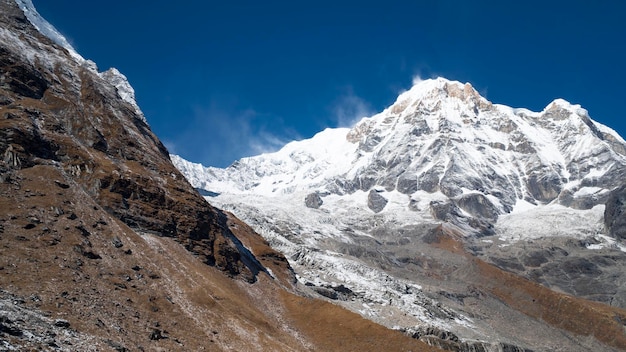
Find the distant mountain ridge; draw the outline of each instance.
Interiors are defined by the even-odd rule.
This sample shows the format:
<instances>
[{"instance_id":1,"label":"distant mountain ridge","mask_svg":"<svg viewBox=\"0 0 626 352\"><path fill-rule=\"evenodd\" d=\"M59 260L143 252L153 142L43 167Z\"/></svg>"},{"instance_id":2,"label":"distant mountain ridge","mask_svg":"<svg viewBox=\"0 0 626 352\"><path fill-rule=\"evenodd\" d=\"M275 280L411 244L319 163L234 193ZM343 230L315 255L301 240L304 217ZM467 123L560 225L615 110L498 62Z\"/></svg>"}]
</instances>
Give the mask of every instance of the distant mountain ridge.
<instances>
[{"instance_id":1,"label":"distant mountain ridge","mask_svg":"<svg viewBox=\"0 0 626 352\"><path fill-rule=\"evenodd\" d=\"M494 288L495 283L477 291L472 282L481 282L483 273L464 255L469 255L554 290L626 308L626 248L616 231L606 229L605 221L605 208L620 209L617 192L626 177L626 142L615 131L591 119L586 110L559 98L539 112L490 103L470 85L441 78L418 82L381 113L363 119L351 128L326 129L308 140L290 142L277 152L241 159L224 169L205 167L172 155L172 161L194 187L208 193L207 200L237 215L265 237L273 247L285 253L300 280L318 293L385 325L409 331L425 326L456 333L463 341L504 342L533 349L546 349L545 341L536 341L534 334L548 333L549 327L528 328L534 333L513 332L512 321L489 322L470 306L474 294L484 298L477 311L488 312L496 306L485 292ZM569 345L569 350L587 350L582 345Z\"/></svg>"},{"instance_id":2,"label":"distant mountain ridge","mask_svg":"<svg viewBox=\"0 0 626 352\"><path fill-rule=\"evenodd\" d=\"M624 176L626 161L626 142L613 130L592 120L585 109L560 99L551 103L541 112L510 108L502 105L494 105L479 95L470 85L438 78L421 82L400 96L396 102L380 114L361 120L353 129L328 129L308 140L290 143L278 152L242 159L225 169L207 168L186 162L177 156L172 159L196 187L215 192L244 193L268 195L308 191L324 194L351 194L358 190L366 192L375 189L408 195L437 194L450 199L458 199L462 209L471 213L473 209L463 204L481 200L484 214L491 217L511 212L516 206L546 204L554 201L569 207L587 209L604 202L610 190L620 185Z\"/></svg>"}]
</instances>

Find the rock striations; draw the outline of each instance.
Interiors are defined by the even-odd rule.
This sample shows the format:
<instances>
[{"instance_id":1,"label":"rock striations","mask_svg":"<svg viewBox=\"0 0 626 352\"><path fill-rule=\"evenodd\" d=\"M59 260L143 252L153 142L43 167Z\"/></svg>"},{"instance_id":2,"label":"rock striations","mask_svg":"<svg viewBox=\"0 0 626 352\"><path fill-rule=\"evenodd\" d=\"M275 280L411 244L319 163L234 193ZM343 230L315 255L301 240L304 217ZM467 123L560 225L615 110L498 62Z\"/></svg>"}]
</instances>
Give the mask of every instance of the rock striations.
<instances>
[{"instance_id":1,"label":"rock striations","mask_svg":"<svg viewBox=\"0 0 626 352\"><path fill-rule=\"evenodd\" d=\"M37 14L30 0L0 0L0 350L123 351L271 350L276 351L381 350L386 346L395 350L429 350L426 345L403 334L377 325L335 305L302 296L286 258L237 218L208 204L171 163L166 149L150 129L133 96L133 91L123 75L113 69L100 74L94 63L80 57L54 29Z\"/></svg>"},{"instance_id":2,"label":"rock striations","mask_svg":"<svg viewBox=\"0 0 626 352\"><path fill-rule=\"evenodd\" d=\"M615 131L591 119L587 111L558 98L539 112L493 104L481 96L471 85L439 78L420 82L399 96L395 103L377 115L363 119L352 128L326 129L310 139L289 143L277 152L242 159L225 169L206 167L172 156L173 161L194 186L214 195L207 199L248 222L276 248L286 254L299 279L317 293L378 322L420 336L417 332L432 328L458 335L459 345L476 343L492 346L512 346L534 350L597 350L626 347L622 318L626 304L626 247L623 242L623 186L626 173L626 143ZM585 311L593 316L572 317L573 311ZM564 324L560 319L576 319ZM544 316L560 317L553 321ZM456 343L439 343L439 347Z\"/></svg>"}]
</instances>

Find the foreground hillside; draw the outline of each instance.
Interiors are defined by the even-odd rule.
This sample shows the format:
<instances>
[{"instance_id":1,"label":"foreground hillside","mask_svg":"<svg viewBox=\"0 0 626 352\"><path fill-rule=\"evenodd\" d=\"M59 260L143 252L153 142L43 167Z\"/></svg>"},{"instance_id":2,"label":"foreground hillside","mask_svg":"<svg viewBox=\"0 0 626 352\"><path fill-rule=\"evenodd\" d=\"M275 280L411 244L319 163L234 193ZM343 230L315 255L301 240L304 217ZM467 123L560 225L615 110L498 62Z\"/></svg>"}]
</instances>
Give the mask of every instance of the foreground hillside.
<instances>
[{"instance_id":1,"label":"foreground hillside","mask_svg":"<svg viewBox=\"0 0 626 352\"><path fill-rule=\"evenodd\" d=\"M424 343L378 325L340 307L300 294L293 271L283 255L270 248L265 240L232 215L210 206L171 164L167 151L150 129L134 101L126 79L114 69L100 74L93 63L85 60L68 47L60 46L51 26L44 37L31 23L36 12L28 1L0 0L0 350L127 351L157 350L266 351L425 351L431 349ZM34 17L39 27L47 23Z\"/></svg>"}]
</instances>

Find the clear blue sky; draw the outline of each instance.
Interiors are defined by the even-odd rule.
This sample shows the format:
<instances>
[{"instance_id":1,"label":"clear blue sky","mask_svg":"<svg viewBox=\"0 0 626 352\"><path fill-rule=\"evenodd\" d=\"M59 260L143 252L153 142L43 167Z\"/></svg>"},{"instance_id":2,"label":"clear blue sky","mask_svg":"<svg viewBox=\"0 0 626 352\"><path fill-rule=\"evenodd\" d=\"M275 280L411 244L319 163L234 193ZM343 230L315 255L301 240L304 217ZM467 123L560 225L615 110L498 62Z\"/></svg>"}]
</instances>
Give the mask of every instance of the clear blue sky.
<instances>
[{"instance_id":1,"label":"clear blue sky","mask_svg":"<svg viewBox=\"0 0 626 352\"><path fill-rule=\"evenodd\" d=\"M413 76L425 78L440 76L471 83L492 102L539 111L557 97L584 106L593 118L626 135L626 118L623 107L626 98L626 1L436 1L272 1L54 0L33 0L38 11L64 34L81 55L96 62L102 71L115 66L128 77L136 92L138 102L153 129L171 151L192 161L214 166L226 166L238 158L277 148L289 140L307 138L327 127L345 126L357 116L377 112L393 102L400 91L410 88Z\"/></svg>"}]
</instances>

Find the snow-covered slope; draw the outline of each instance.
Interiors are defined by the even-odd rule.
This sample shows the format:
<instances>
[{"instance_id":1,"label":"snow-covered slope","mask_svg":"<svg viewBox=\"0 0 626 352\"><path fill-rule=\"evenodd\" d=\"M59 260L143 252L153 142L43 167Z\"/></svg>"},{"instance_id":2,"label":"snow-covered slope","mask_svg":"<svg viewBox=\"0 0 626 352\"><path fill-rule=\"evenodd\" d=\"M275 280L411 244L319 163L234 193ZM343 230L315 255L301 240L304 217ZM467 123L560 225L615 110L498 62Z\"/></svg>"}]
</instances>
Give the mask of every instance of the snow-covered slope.
<instances>
[{"instance_id":1,"label":"snow-covered slope","mask_svg":"<svg viewBox=\"0 0 626 352\"><path fill-rule=\"evenodd\" d=\"M454 258L443 254L429 254L424 244L441 223L462 235L467 246L487 259L500 263L498 248L512 249L520 241L531 248L549 245L551 238L568 238L588 243L580 251L582 257L600 248L624 249L603 234L603 210L610 191L621 184L626 174L626 142L611 129L592 120L584 109L559 98L539 112L493 104L478 94L470 85L439 78L420 82L399 96L395 103L377 115L364 118L352 128L327 129L307 140L291 142L277 152L241 159L225 169L201 166L172 155L172 160L194 186L205 191L209 202L234 213L253 227L289 258L301 281L319 293L330 297L353 310L391 327L404 328L427 325L454 332L465 338L497 341L492 325L470 317L476 313L447 299L452 293L465 296L467 288L432 280L433 273L453 264Z\"/></svg>"}]
</instances>

